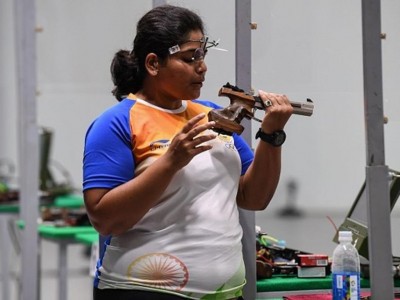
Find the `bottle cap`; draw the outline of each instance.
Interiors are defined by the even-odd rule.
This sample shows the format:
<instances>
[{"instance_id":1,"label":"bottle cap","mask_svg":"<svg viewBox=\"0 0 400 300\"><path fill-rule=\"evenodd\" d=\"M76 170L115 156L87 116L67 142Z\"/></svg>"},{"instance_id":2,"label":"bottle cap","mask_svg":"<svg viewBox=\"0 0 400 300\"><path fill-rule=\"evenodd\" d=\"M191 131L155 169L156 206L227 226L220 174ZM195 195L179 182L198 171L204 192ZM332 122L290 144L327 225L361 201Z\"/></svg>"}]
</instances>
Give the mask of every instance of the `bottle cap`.
<instances>
[{"instance_id":1,"label":"bottle cap","mask_svg":"<svg viewBox=\"0 0 400 300\"><path fill-rule=\"evenodd\" d=\"M339 231L339 241L352 241L352 232L350 231Z\"/></svg>"}]
</instances>

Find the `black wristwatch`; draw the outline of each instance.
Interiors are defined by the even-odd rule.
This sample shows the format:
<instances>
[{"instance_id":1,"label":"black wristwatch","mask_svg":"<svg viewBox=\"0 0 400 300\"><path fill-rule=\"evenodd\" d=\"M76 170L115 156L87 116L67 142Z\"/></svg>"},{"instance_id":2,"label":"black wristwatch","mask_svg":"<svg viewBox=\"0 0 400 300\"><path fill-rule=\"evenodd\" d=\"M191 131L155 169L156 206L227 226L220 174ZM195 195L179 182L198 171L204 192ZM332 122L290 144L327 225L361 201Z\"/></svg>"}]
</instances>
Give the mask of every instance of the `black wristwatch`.
<instances>
[{"instance_id":1,"label":"black wristwatch","mask_svg":"<svg viewBox=\"0 0 400 300\"><path fill-rule=\"evenodd\" d=\"M268 134L262 131L261 127L256 134L255 138L257 139L259 138L263 141L272 145L272 146L279 147L285 142L286 136L285 132L282 130L278 130L270 134Z\"/></svg>"}]
</instances>

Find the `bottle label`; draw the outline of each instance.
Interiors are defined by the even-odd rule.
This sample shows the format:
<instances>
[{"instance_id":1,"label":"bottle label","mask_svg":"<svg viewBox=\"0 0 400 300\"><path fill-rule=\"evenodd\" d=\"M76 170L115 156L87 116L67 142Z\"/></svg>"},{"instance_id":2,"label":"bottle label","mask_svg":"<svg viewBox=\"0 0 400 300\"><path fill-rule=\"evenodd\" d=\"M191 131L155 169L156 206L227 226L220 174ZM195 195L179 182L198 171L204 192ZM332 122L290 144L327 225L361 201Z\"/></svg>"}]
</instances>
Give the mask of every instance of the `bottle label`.
<instances>
[{"instance_id":1,"label":"bottle label","mask_svg":"<svg viewBox=\"0 0 400 300\"><path fill-rule=\"evenodd\" d=\"M332 273L332 300L360 300L360 274L356 272L343 272L341 273Z\"/></svg>"}]
</instances>

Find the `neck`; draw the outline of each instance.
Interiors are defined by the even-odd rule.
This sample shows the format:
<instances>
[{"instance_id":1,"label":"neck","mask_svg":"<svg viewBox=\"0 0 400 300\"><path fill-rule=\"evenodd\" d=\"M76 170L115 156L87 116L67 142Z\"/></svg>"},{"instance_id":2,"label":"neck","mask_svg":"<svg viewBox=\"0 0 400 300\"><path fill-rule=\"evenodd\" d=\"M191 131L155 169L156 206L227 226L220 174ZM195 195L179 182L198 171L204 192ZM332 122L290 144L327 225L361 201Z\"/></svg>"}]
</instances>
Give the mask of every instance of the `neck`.
<instances>
[{"instance_id":1,"label":"neck","mask_svg":"<svg viewBox=\"0 0 400 300\"><path fill-rule=\"evenodd\" d=\"M178 99L174 99L164 95L157 95L157 93L145 93L142 91L138 91L135 95L136 95L136 97L145 101L151 104L165 109L174 110L180 108L182 105L182 100Z\"/></svg>"}]
</instances>

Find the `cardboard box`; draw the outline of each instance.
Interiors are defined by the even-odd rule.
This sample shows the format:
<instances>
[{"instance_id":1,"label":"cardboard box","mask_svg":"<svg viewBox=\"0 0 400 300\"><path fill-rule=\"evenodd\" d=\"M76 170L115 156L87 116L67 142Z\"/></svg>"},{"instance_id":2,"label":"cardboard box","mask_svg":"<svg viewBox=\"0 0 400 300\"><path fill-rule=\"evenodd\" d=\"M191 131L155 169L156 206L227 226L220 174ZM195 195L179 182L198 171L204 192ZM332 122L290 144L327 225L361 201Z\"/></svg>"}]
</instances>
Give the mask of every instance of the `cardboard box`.
<instances>
[{"instance_id":1,"label":"cardboard box","mask_svg":"<svg viewBox=\"0 0 400 300\"><path fill-rule=\"evenodd\" d=\"M323 267L328 266L328 255L320 254L300 254L298 255L299 259L299 266L304 267Z\"/></svg>"},{"instance_id":2,"label":"cardboard box","mask_svg":"<svg viewBox=\"0 0 400 300\"><path fill-rule=\"evenodd\" d=\"M326 277L326 267L302 267L298 266L297 269L297 277L302 278L321 278Z\"/></svg>"}]
</instances>

